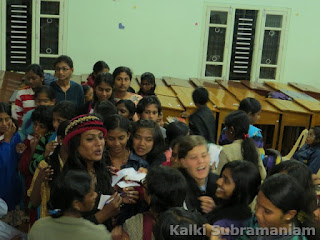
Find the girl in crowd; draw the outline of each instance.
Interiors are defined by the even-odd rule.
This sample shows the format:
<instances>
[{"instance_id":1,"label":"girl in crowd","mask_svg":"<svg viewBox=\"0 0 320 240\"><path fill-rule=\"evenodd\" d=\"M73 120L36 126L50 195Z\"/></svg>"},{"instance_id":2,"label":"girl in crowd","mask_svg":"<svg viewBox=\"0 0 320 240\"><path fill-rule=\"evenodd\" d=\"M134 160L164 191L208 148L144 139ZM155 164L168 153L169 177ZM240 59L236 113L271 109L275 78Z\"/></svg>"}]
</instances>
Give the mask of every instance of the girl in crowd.
<instances>
[{"instance_id":1,"label":"girl in crowd","mask_svg":"<svg viewBox=\"0 0 320 240\"><path fill-rule=\"evenodd\" d=\"M296 179L297 182L301 184L301 185L304 190L304 194L306 202L307 203L305 203L308 209L308 213L311 214L317 209L317 196L315 190L314 184L313 183L312 174L310 170L304 163L294 160L289 160L291 161L284 161L280 163L272 168L269 174L271 176L275 174L280 173L287 174L295 179Z\"/></svg>"},{"instance_id":2,"label":"girl in crowd","mask_svg":"<svg viewBox=\"0 0 320 240\"><path fill-rule=\"evenodd\" d=\"M185 229L190 229L190 225L195 229L203 229L203 225L204 225L206 221L204 217L200 213L196 212L191 212L184 209L180 207L174 207L161 214L158 219L153 229L154 236L155 240L169 240L167 239L174 240L209 240L205 235L198 234L182 235L179 233ZM176 229L179 234L180 235L172 234L172 226L180 226Z\"/></svg>"},{"instance_id":3,"label":"girl in crowd","mask_svg":"<svg viewBox=\"0 0 320 240\"><path fill-rule=\"evenodd\" d=\"M132 77L132 73L130 69L126 67L121 66L121 67L116 68L113 73L114 83L114 94L115 100L116 102L122 99L128 99L132 101L137 105L137 104L142 97L139 95L132 93L128 92L130 85Z\"/></svg>"},{"instance_id":4,"label":"girl in crowd","mask_svg":"<svg viewBox=\"0 0 320 240\"><path fill-rule=\"evenodd\" d=\"M305 143L304 146L293 155L292 158L293 159L300 161L306 164L312 172L313 174L317 174L320 168L320 127L314 127L310 129Z\"/></svg>"},{"instance_id":5,"label":"girl in crowd","mask_svg":"<svg viewBox=\"0 0 320 240\"><path fill-rule=\"evenodd\" d=\"M35 123L40 123L35 127L42 128L41 134L44 134L42 135L35 135L33 141L32 140L31 150L32 158L29 165L29 169L31 174L33 175L38 166L39 163L47 157L48 157L51 152L51 149L48 149L46 146L54 130L52 123L52 115L53 107L51 106L40 106L37 108L43 109L39 114L38 116L34 116L34 117L38 117L38 119L33 119ZM36 146L35 148L33 147Z\"/></svg>"},{"instance_id":6,"label":"girl in crowd","mask_svg":"<svg viewBox=\"0 0 320 240\"><path fill-rule=\"evenodd\" d=\"M161 163L166 161L166 158L164 154L164 140L160 128L157 123L151 120L140 120L134 124L132 135L132 149L134 154L147 161L150 166L156 166L161 165Z\"/></svg>"},{"instance_id":7,"label":"girl in crowd","mask_svg":"<svg viewBox=\"0 0 320 240\"><path fill-rule=\"evenodd\" d=\"M80 110L84 104L84 95L82 87L77 83L71 80L72 73L74 72L73 63L72 59L68 56L62 55L57 58L54 64L55 76L59 80L51 82L50 86L52 87L55 93L56 97L56 101L57 103L61 101L66 100L74 102Z\"/></svg>"},{"instance_id":8,"label":"girl in crowd","mask_svg":"<svg viewBox=\"0 0 320 240\"><path fill-rule=\"evenodd\" d=\"M52 210L52 216L50 217L43 218L37 221L32 228L27 239L33 240L48 239L48 240L55 239L111 239L110 234L103 225L96 225L82 218L82 213L90 211L93 209L97 196L93 180L87 172L83 171L76 171L70 170L65 175L59 176L51 193L50 200L48 204L50 209Z\"/></svg>"},{"instance_id":9,"label":"girl in crowd","mask_svg":"<svg viewBox=\"0 0 320 240\"><path fill-rule=\"evenodd\" d=\"M213 210L215 205L214 200L217 186L216 182L219 177L210 171L210 157L208 152L207 141L201 136L197 135L187 136L182 138L179 144L178 155L181 166L180 170L185 177L188 184L188 188L186 200L186 208L190 210L196 210L202 213L207 213Z\"/></svg>"},{"instance_id":10,"label":"girl in crowd","mask_svg":"<svg viewBox=\"0 0 320 240\"><path fill-rule=\"evenodd\" d=\"M246 112L248 116L250 125L249 124L249 129L248 131L249 137L253 139L257 147L263 149L263 138L261 133L261 129L258 128L252 125L259 121L261 112L261 105L259 101L254 98L249 98L249 97L244 99L240 102L239 109L237 110L241 110ZM226 129L224 128L221 133L219 140L219 145L224 145L232 143L227 137L226 133Z\"/></svg>"},{"instance_id":11,"label":"girl in crowd","mask_svg":"<svg viewBox=\"0 0 320 240\"><path fill-rule=\"evenodd\" d=\"M42 85L43 85L44 79L44 74L43 70L41 66L37 64L32 64L30 65L29 65L26 71L26 75L25 77L27 86L23 89L19 91L18 91L15 102L15 107L14 111L13 116L18 121L20 127L25 114L29 111L35 108L34 95L34 90Z\"/></svg>"},{"instance_id":12,"label":"girl in crowd","mask_svg":"<svg viewBox=\"0 0 320 240\"><path fill-rule=\"evenodd\" d=\"M84 92L85 104L85 105L93 100L93 88L89 85L85 85L87 84L83 85L82 86Z\"/></svg>"},{"instance_id":13,"label":"girl in crowd","mask_svg":"<svg viewBox=\"0 0 320 240\"><path fill-rule=\"evenodd\" d=\"M142 97L150 95L155 95L155 87L156 89L155 77L152 73L148 72L146 72L141 75L141 81L140 85L141 85L139 92L137 93L142 96Z\"/></svg>"},{"instance_id":14,"label":"girl in crowd","mask_svg":"<svg viewBox=\"0 0 320 240\"><path fill-rule=\"evenodd\" d=\"M89 102L85 105L85 112L88 113L92 113L95 106L99 104L101 102L105 100L109 100L110 102L114 103L113 94L113 76L109 73L102 73L98 75L97 75L95 79L94 92L93 101Z\"/></svg>"},{"instance_id":15,"label":"girl in crowd","mask_svg":"<svg viewBox=\"0 0 320 240\"><path fill-rule=\"evenodd\" d=\"M99 193L92 210L83 212L84 217L94 223L99 224L103 223L111 229L112 227L112 218L116 216L119 212L122 199L119 194L112 189L111 184L111 176L107 170L103 153L105 144L106 130L98 117L86 114L78 116L72 119L66 129L66 135L63 144L68 147L68 158L66 164L64 165L63 172L66 172L72 170L83 170L89 173L92 178L94 186L94 191ZM100 197L102 194L107 195L111 195L109 203L104 205L101 210L97 209Z\"/></svg>"},{"instance_id":16,"label":"girl in crowd","mask_svg":"<svg viewBox=\"0 0 320 240\"><path fill-rule=\"evenodd\" d=\"M103 61L99 61L95 63L93 67L93 71L89 76L87 80L87 85L88 85L93 89L95 86L95 80L97 76L101 73L107 73L111 70L110 69L108 65L108 64Z\"/></svg>"},{"instance_id":17,"label":"girl in crowd","mask_svg":"<svg viewBox=\"0 0 320 240\"><path fill-rule=\"evenodd\" d=\"M255 209L255 216L250 220L249 225L251 233L248 232L243 236L238 239L262 239L267 240L271 239L284 240L314 240L319 239L319 234L317 229L314 224L314 217L308 213L304 199L304 191L300 184L292 177L286 174L276 174L264 180L257 197L257 203ZM259 234L260 236L252 235L252 228L259 228L265 230ZM266 231L274 234L268 235L263 235ZM310 231L305 232L305 228L310 228ZM308 237L303 235L308 232Z\"/></svg>"},{"instance_id":18,"label":"girl in crowd","mask_svg":"<svg viewBox=\"0 0 320 240\"><path fill-rule=\"evenodd\" d=\"M19 168L20 172L24 178L25 182L25 192L26 196L25 201L26 210L27 209L30 201L30 194L26 194L30 186L32 181L32 175L30 171L30 164L32 160L33 155L39 142L42 137L46 135L52 126L52 114L52 106L38 106L32 113L31 118L33 125L33 134L28 136L23 143L25 148L20 159ZM37 213L35 209L29 209L30 222L32 226L32 224L37 218ZM37 168L35 165L34 167L36 170Z\"/></svg>"},{"instance_id":19,"label":"girl in crowd","mask_svg":"<svg viewBox=\"0 0 320 240\"><path fill-rule=\"evenodd\" d=\"M17 128L12 120L11 115L11 106L6 103L0 102L0 181L1 185L0 190L0 198L4 200L7 203L9 212L14 210L19 203L21 199L21 181L18 174L18 164L20 155L16 152L20 152L19 145L21 141L19 133L16 132ZM9 220L9 222L15 225L15 223Z\"/></svg>"},{"instance_id":20,"label":"girl in crowd","mask_svg":"<svg viewBox=\"0 0 320 240\"><path fill-rule=\"evenodd\" d=\"M113 173L121 169L126 168L133 167L137 171L141 167L148 168L149 164L146 160L130 152L128 145L128 141L130 137L130 125L129 121L121 116L117 115L112 115L108 120L104 122L104 124L107 130L106 143L107 149L107 153L106 160L107 164L111 169Z\"/></svg>"},{"instance_id":21,"label":"girl in crowd","mask_svg":"<svg viewBox=\"0 0 320 240\"><path fill-rule=\"evenodd\" d=\"M152 228L153 225L157 220L160 214L173 207L182 207L186 194L186 181L179 171L175 169L163 166L162 166L152 168L149 170L145 179L142 183L144 191L145 198L150 207L149 212L141 213L134 216L126 221L122 228L118 227L113 230L113 236L119 237L113 239L153 239Z\"/></svg>"},{"instance_id":22,"label":"girl in crowd","mask_svg":"<svg viewBox=\"0 0 320 240\"><path fill-rule=\"evenodd\" d=\"M215 194L217 198L217 206L207 215L207 219L215 226L226 228L231 228L232 224L235 227L245 227L252 215L249 205L258 193L261 182L260 174L257 168L253 163L246 161L234 161L226 164L223 168L220 177L217 181L217 185L218 187ZM228 240L232 240L237 238L237 236L225 235L224 238Z\"/></svg>"},{"instance_id":23,"label":"girl in crowd","mask_svg":"<svg viewBox=\"0 0 320 240\"><path fill-rule=\"evenodd\" d=\"M47 208L47 203L49 199L50 195L50 191L53 187L53 183L61 171L68 157L68 153L66 148L63 144L63 138L64 140L66 126L68 125L68 120L60 124L57 131L57 139L58 145L55 149L52 155L41 161L38 166L34 174L31 185L28 191L28 195L30 198L33 208L41 206L40 213L40 218L44 217L49 216Z\"/></svg>"},{"instance_id":24,"label":"girl in crowd","mask_svg":"<svg viewBox=\"0 0 320 240\"><path fill-rule=\"evenodd\" d=\"M217 174L220 174L223 166L228 162L236 160L245 160L254 163L259 169L262 181L266 176L266 171L263 165L260 154L253 140L249 136L248 132L249 128L249 120L248 116L245 112L241 110L237 110L227 115L226 119L225 117L226 133L227 137L233 144L225 145L221 151L219 157L219 162L216 170Z\"/></svg>"},{"instance_id":25,"label":"girl in crowd","mask_svg":"<svg viewBox=\"0 0 320 240\"><path fill-rule=\"evenodd\" d=\"M54 92L51 87L45 85L35 88L34 99L36 107L41 106L54 106L55 104L55 96ZM27 136L32 134L33 132L33 121L31 120L31 116L33 111L32 109L25 114L22 126L20 131L19 132L21 139L24 140Z\"/></svg>"},{"instance_id":26,"label":"girl in crowd","mask_svg":"<svg viewBox=\"0 0 320 240\"><path fill-rule=\"evenodd\" d=\"M136 107L134 103L130 100L121 100L117 102L116 105L118 112L118 114L125 118L130 119L128 120L133 121L133 116L135 115L136 111Z\"/></svg>"}]
</instances>

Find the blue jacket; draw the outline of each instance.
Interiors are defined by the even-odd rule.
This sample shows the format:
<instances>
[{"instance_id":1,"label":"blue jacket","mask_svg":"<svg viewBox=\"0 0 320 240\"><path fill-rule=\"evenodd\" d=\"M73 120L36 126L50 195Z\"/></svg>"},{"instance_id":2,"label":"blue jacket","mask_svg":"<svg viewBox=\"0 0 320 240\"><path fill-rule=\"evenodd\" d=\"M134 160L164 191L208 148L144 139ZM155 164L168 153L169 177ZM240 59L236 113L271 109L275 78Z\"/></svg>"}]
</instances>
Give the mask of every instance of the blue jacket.
<instances>
[{"instance_id":1,"label":"blue jacket","mask_svg":"<svg viewBox=\"0 0 320 240\"><path fill-rule=\"evenodd\" d=\"M21 180L18 174L18 164L20 156L16 151L16 145L21 142L20 135L16 132L13 136L10 143L4 142L4 141L0 143L0 185L1 183L0 192L0 197L6 202L8 206L8 210L14 210L16 205L19 204L22 195Z\"/></svg>"},{"instance_id":2,"label":"blue jacket","mask_svg":"<svg viewBox=\"0 0 320 240\"><path fill-rule=\"evenodd\" d=\"M307 144L305 144L302 148L295 153L292 158L293 159L303 162L307 165L312 172L312 173L317 174L318 171L320 167L320 148L319 146L315 147L313 147Z\"/></svg>"},{"instance_id":3,"label":"blue jacket","mask_svg":"<svg viewBox=\"0 0 320 240\"><path fill-rule=\"evenodd\" d=\"M50 87L54 90L56 98L56 103L60 102L61 101L66 100L74 102L80 110L83 107L84 103L84 94L83 89L79 84L74 82L75 81L70 81L70 88L66 91L68 92L64 92L61 88L57 83L57 81L55 81L50 83Z\"/></svg>"}]
</instances>

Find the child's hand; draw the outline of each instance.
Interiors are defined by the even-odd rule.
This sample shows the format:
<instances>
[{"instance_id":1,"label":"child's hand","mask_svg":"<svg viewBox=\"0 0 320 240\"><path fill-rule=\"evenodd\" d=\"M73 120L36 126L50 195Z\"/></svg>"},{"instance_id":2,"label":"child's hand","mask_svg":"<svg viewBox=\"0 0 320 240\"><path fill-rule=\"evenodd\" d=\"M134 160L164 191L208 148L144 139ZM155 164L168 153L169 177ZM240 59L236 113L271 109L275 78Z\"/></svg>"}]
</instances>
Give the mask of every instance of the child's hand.
<instances>
[{"instance_id":1,"label":"child's hand","mask_svg":"<svg viewBox=\"0 0 320 240\"><path fill-rule=\"evenodd\" d=\"M23 143L18 143L16 146L16 152L20 154L22 154L25 150L27 148L25 144Z\"/></svg>"},{"instance_id":2,"label":"child's hand","mask_svg":"<svg viewBox=\"0 0 320 240\"><path fill-rule=\"evenodd\" d=\"M145 167L140 167L137 172L140 173L148 173L148 169L144 168Z\"/></svg>"},{"instance_id":3,"label":"child's hand","mask_svg":"<svg viewBox=\"0 0 320 240\"><path fill-rule=\"evenodd\" d=\"M11 140L16 131L16 127L14 123L13 124L12 120L9 120L6 130L4 132L4 141L8 143L10 143Z\"/></svg>"},{"instance_id":4,"label":"child's hand","mask_svg":"<svg viewBox=\"0 0 320 240\"><path fill-rule=\"evenodd\" d=\"M51 166L47 166L47 167L40 169L38 176L36 180L40 182L41 183L45 181L47 181L52 180L51 176L54 172L52 168L51 170Z\"/></svg>"},{"instance_id":5,"label":"child's hand","mask_svg":"<svg viewBox=\"0 0 320 240\"><path fill-rule=\"evenodd\" d=\"M38 144L41 138L41 136L39 135L34 135L34 136L30 141L30 147L32 152L34 152L36 148L36 147Z\"/></svg>"},{"instance_id":6,"label":"child's hand","mask_svg":"<svg viewBox=\"0 0 320 240\"><path fill-rule=\"evenodd\" d=\"M124 203L129 204L135 204L139 198L139 192L137 191L132 187L126 187L128 188L124 188L123 191L124 195L122 195L122 199Z\"/></svg>"},{"instance_id":7,"label":"child's hand","mask_svg":"<svg viewBox=\"0 0 320 240\"><path fill-rule=\"evenodd\" d=\"M212 211L215 207L216 205L214 201L211 197L207 196L202 196L198 198L201 202L201 208L204 213L208 213Z\"/></svg>"},{"instance_id":8,"label":"child's hand","mask_svg":"<svg viewBox=\"0 0 320 240\"><path fill-rule=\"evenodd\" d=\"M58 145L58 142L54 140L52 141L46 145L45 150L44 156L45 158L49 156L51 152L53 152Z\"/></svg>"}]
</instances>

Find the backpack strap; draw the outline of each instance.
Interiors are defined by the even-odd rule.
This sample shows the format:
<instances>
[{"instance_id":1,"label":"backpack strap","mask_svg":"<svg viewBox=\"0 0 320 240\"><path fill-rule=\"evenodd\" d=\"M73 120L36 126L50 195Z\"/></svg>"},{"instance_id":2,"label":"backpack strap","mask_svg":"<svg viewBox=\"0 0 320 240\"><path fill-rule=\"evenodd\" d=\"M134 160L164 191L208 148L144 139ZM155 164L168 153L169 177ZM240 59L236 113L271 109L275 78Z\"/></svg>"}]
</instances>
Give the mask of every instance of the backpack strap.
<instances>
[{"instance_id":1,"label":"backpack strap","mask_svg":"<svg viewBox=\"0 0 320 240\"><path fill-rule=\"evenodd\" d=\"M143 240L152 240L152 234L153 222L154 220L150 212L144 212L143 215Z\"/></svg>"}]
</instances>

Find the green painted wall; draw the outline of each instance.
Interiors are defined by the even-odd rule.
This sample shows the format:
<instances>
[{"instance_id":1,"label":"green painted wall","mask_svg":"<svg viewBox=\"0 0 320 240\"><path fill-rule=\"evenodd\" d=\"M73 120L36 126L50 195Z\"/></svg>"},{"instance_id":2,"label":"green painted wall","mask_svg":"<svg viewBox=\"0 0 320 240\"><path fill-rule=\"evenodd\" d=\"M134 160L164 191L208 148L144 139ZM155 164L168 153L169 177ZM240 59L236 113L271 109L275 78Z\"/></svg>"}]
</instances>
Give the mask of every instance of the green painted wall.
<instances>
[{"instance_id":1,"label":"green painted wall","mask_svg":"<svg viewBox=\"0 0 320 240\"><path fill-rule=\"evenodd\" d=\"M285 62L282 81L290 81L316 84L318 76L320 49L318 45L320 38L320 29L318 25L320 21L319 11L320 7L320 0L299 1L295 0L231 0L227 1L203 0L94 0L87 1L78 0L68 0L67 5L68 20L67 27L67 49L66 53L74 59L76 74L91 73L93 64L98 60L104 60L108 63L112 70L116 67L122 65L130 67L136 75L148 71L153 72L157 77L166 76L185 78L200 76L200 71L202 55L202 48L201 43L204 32L204 17L206 6L216 4L231 5L236 7L261 6L290 9L289 24ZM123 23L124 29L119 29L119 23Z\"/></svg>"}]
</instances>

